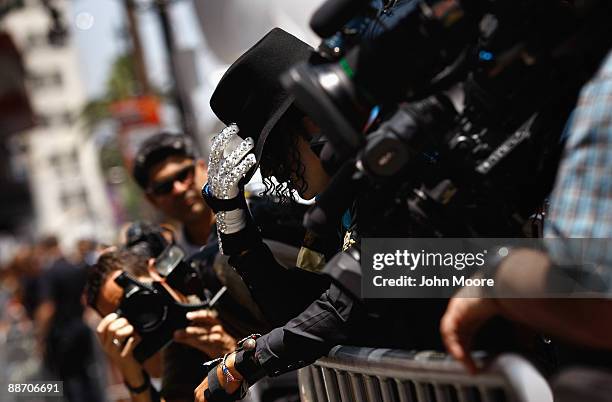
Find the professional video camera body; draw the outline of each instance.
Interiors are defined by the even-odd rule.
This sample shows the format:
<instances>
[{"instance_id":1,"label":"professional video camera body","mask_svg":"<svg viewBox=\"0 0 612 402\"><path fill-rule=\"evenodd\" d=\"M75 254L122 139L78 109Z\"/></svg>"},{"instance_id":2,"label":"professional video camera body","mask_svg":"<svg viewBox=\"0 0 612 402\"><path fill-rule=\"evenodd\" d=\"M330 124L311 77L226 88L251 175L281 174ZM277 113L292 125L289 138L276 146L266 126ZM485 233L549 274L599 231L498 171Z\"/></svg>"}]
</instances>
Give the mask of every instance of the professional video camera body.
<instances>
[{"instance_id":1,"label":"professional video camera body","mask_svg":"<svg viewBox=\"0 0 612 402\"><path fill-rule=\"evenodd\" d=\"M298 104L320 125L341 165L327 191L305 218L306 226L315 231L334 222L355 198L369 212L359 216L361 236L477 236L523 237L526 220L541 206L553 183L563 142L561 134L582 86L594 72L612 44L612 38L608 32L612 6L609 1L508 0L415 0L412 7L395 27L371 40L365 40L352 48L334 53L346 55L338 60L298 65L283 76L283 83L294 95ZM329 1L324 13L318 12L310 23L317 32L330 35L330 25L362 18L350 12L363 12L365 2Z\"/></svg>"}]
</instances>

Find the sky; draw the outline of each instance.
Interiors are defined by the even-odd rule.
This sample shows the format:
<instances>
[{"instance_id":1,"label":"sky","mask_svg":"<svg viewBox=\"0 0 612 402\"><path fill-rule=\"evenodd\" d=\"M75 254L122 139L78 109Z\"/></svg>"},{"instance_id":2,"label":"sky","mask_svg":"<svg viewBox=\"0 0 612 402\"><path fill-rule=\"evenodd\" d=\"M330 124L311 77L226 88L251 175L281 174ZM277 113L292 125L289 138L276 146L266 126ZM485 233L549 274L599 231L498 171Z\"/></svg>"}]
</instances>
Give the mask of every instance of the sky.
<instances>
[{"instance_id":1,"label":"sky","mask_svg":"<svg viewBox=\"0 0 612 402\"><path fill-rule=\"evenodd\" d=\"M70 27L78 49L82 80L89 99L95 99L104 93L107 79L113 61L127 49L128 43L121 33L126 25L126 19L123 0L71 0ZM207 49L193 9L192 0L177 0L169 6L171 22L178 49L194 49L196 53L196 73L200 81L194 83L191 95L200 135L210 135L219 123L208 105L210 96L214 87L206 77L202 77L202 71L211 71L223 67L216 64ZM171 83L168 72L168 61L158 17L154 10L145 8L137 12L146 67L150 81L158 88L167 89ZM167 105L161 108L161 113L164 129L172 131L180 130L178 115L173 107ZM103 139L113 132L109 127L101 127L96 130ZM152 0L141 0L140 3L148 3Z\"/></svg>"},{"instance_id":2,"label":"sky","mask_svg":"<svg viewBox=\"0 0 612 402\"><path fill-rule=\"evenodd\" d=\"M83 80L89 98L95 98L104 92L105 84L108 73L114 59L126 49L126 40L120 35L125 19L123 0L73 0L70 15L70 25L78 48ZM167 83L167 64L165 51L162 45L162 38L156 15L152 10L140 10L138 14L141 37L145 53L145 60L150 79L156 84L160 86ZM190 1L178 1L171 6L171 16L177 44L181 47L199 47L202 42L201 34L196 22Z\"/></svg>"}]
</instances>

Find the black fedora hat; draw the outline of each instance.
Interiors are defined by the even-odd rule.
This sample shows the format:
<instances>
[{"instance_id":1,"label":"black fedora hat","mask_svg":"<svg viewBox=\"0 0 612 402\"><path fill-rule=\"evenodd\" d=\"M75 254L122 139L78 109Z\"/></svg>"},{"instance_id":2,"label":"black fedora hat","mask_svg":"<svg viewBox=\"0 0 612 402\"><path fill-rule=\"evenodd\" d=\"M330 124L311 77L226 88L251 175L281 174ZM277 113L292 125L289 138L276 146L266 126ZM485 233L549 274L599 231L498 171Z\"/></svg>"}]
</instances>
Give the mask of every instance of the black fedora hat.
<instances>
[{"instance_id":1,"label":"black fedora hat","mask_svg":"<svg viewBox=\"0 0 612 402\"><path fill-rule=\"evenodd\" d=\"M219 119L226 124L236 123L240 129L240 137L252 137L256 143L255 154L259 162L266 139L273 130L281 118L289 109L293 103L293 98L283 87L280 81L281 75L290 69L293 65L309 59L315 49L280 28L274 28L258 42L235 61L225 73L214 91L210 103L212 109Z\"/></svg>"}]
</instances>

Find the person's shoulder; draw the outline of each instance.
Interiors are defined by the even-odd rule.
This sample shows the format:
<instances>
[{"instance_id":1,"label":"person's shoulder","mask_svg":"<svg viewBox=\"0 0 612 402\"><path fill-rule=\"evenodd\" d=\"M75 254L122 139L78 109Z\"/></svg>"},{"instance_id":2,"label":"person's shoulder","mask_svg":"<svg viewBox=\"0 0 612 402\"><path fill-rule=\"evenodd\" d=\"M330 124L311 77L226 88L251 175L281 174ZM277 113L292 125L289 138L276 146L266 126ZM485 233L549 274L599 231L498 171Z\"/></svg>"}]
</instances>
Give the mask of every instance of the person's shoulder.
<instances>
[{"instance_id":1,"label":"person's shoulder","mask_svg":"<svg viewBox=\"0 0 612 402\"><path fill-rule=\"evenodd\" d=\"M610 96L612 93L612 51L611 49L603 60L598 70L583 89L581 95L581 104L588 103L589 106L593 103L587 101L590 98L602 98L601 100L605 102L604 105L608 108L612 103L612 97Z\"/></svg>"},{"instance_id":2,"label":"person's shoulder","mask_svg":"<svg viewBox=\"0 0 612 402\"><path fill-rule=\"evenodd\" d=\"M609 123L612 112L612 52L611 50L603 60L597 72L582 89L580 95L576 108L570 119L568 145L571 147L577 147L585 145L606 144L612 142L612 129Z\"/></svg>"},{"instance_id":3,"label":"person's shoulder","mask_svg":"<svg viewBox=\"0 0 612 402\"><path fill-rule=\"evenodd\" d=\"M598 75L597 73L598 78L607 79L609 80L612 79L612 49L610 49L599 70Z\"/></svg>"}]
</instances>

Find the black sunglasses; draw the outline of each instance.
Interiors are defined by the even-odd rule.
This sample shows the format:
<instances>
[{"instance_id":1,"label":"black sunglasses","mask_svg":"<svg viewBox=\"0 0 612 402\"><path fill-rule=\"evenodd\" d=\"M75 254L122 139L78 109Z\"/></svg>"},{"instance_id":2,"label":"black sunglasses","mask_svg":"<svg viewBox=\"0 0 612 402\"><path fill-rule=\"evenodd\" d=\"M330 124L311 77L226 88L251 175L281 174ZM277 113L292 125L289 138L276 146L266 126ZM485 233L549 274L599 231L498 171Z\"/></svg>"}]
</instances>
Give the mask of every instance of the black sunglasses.
<instances>
[{"instance_id":1,"label":"black sunglasses","mask_svg":"<svg viewBox=\"0 0 612 402\"><path fill-rule=\"evenodd\" d=\"M180 170L173 176L165 180L158 182L154 182L149 188L148 192L155 195L164 195L169 194L172 190L176 181L185 182L187 179L192 178L195 172L195 164L192 164Z\"/></svg>"}]
</instances>

